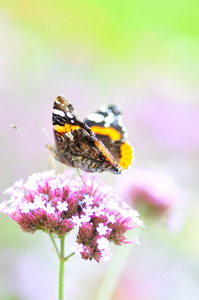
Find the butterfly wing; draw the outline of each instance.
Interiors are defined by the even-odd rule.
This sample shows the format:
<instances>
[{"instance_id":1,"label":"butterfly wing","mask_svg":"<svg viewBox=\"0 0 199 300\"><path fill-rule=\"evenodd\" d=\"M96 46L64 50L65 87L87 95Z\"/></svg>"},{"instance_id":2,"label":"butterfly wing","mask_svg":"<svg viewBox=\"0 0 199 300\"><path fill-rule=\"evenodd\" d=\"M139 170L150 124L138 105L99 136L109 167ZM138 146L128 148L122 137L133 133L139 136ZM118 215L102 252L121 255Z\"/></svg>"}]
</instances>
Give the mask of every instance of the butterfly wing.
<instances>
[{"instance_id":1,"label":"butterfly wing","mask_svg":"<svg viewBox=\"0 0 199 300\"><path fill-rule=\"evenodd\" d=\"M113 105L107 106L105 105L100 108L100 110L94 113L88 115L85 122L95 134L98 139L103 142L103 143L108 149L111 153L119 165L121 169L127 169L131 165L133 158L133 150L132 146L128 143L126 139L127 137L127 133L126 129L123 124L122 120L122 116L121 107L117 105Z\"/></svg>"},{"instance_id":2,"label":"butterfly wing","mask_svg":"<svg viewBox=\"0 0 199 300\"><path fill-rule=\"evenodd\" d=\"M119 173L121 172L120 168L115 160L111 154L101 141L98 140L92 130L79 118L74 109L71 103L63 96L58 96L54 102L52 117L53 128L55 140L55 146L52 151L56 159L67 165L85 170L85 171L94 172L98 171L99 172L103 171L108 170L114 173Z\"/></svg>"}]
</instances>

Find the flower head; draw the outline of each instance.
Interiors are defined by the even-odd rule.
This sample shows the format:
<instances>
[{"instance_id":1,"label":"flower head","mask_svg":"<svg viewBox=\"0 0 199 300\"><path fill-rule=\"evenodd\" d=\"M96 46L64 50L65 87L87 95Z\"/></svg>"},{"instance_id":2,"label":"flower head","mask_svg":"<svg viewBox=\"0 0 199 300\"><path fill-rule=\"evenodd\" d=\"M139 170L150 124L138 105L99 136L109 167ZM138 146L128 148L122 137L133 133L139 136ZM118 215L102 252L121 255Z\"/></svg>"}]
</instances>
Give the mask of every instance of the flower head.
<instances>
[{"instance_id":1,"label":"flower head","mask_svg":"<svg viewBox=\"0 0 199 300\"><path fill-rule=\"evenodd\" d=\"M117 185L117 189L121 199L125 199L130 205L137 208L141 211L147 213L148 216L166 217L167 223L171 228L175 229L182 224L182 208L185 203L185 190L178 186L173 178L168 174L163 172L159 172L154 170L140 169L134 169L134 172L129 172L120 177L120 184Z\"/></svg>"},{"instance_id":2,"label":"flower head","mask_svg":"<svg viewBox=\"0 0 199 300\"><path fill-rule=\"evenodd\" d=\"M73 178L71 172L67 171L56 175L54 170L36 174L29 177L25 183L21 182L16 183L4 192L10 195L10 199L2 203L0 207L0 211L8 215L17 222L23 231L34 233L37 230L41 230L59 237L68 233L75 227L78 227L76 240L72 248L75 253L81 255L83 259L95 260L99 262L101 259L106 260L110 259L112 254L109 248L110 242L114 242L117 246L128 242L124 234L128 230L143 224L139 219L139 214L127 205L120 201L113 191L92 175L85 173L80 177Z\"/></svg>"}]
</instances>

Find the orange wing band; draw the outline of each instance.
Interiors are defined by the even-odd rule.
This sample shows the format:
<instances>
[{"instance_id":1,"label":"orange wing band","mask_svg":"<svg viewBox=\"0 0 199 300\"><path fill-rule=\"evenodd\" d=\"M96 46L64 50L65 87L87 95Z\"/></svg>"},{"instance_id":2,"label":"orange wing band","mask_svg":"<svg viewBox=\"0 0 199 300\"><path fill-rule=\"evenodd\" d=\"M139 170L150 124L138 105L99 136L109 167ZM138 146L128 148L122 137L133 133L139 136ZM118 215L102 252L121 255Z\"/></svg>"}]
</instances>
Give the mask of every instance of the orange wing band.
<instances>
[{"instance_id":1,"label":"orange wing band","mask_svg":"<svg viewBox=\"0 0 199 300\"><path fill-rule=\"evenodd\" d=\"M102 143L98 140L96 140L95 143L96 147L101 151L108 162L115 165L116 163L114 159L111 154Z\"/></svg>"},{"instance_id":2,"label":"orange wing band","mask_svg":"<svg viewBox=\"0 0 199 300\"><path fill-rule=\"evenodd\" d=\"M118 164L119 164L119 166L123 169L127 169L131 164L133 160L133 149L131 145L126 142L123 142L125 143L121 145L121 157Z\"/></svg>"},{"instance_id":3,"label":"orange wing band","mask_svg":"<svg viewBox=\"0 0 199 300\"><path fill-rule=\"evenodd\" d=\"M81 129L81 127L77 125L73 125L65 124L64 126L56 125L53 126L53 128L55 131L60 133L63 134L74 130Z\"/></svg>"},{"instance_id":4,"label":"orange wing band","mask_svg":"<svg viewBox=\"0 0 199 300\"><path fill-rule=\"evenodd\" d=\"M106 135L110 137L112 141L113 140L116 141L120 139L121 137L120 133L115 129L110 127L105 127L93 126L89 128L96 134L105 135Z\"/></svg>"}]
</instances>

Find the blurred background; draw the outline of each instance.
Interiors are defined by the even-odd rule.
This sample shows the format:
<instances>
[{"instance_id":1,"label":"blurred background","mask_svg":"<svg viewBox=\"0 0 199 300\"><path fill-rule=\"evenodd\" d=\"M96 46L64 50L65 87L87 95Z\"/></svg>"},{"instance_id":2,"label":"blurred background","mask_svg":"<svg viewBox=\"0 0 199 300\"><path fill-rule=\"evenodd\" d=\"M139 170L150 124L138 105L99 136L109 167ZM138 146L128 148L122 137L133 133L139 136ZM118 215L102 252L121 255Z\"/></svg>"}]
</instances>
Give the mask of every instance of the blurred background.
<instances>
[{"instance_id":1,"label":"blurred background","mask_svg":"<svg viewBox=\"0 0 199 300\"><path fill-rule=\"evenodd\" d=\"M134 246L118 272L118 281L110 299L159 300L173 299L177 300L198 299L199 291L199 238L198 233L199 221L198 186L199 148L199 90L198 86L199 70L199 2L192 0L160 0L122 0L37 1L10 0L0 2L0 88L1 116L0 120L1 162L0 182L1 200L5 198L3 191L17 180L48 169L49 152L44 146L50 142L40 129L44 126L53 142L51 118L53 101L59 93L67 96L82 119L89 113L98 109L102 104L115 103L123 106L123 119L129 133L129 140L135 148L135 160L131 170L143 168L171 174L177 185L185 191L187 204L184 214L184 222L178 232L169 231L159 220L147 222L146 228L137 230L141 246ZM0 214L0 299L5 300L57 299L58 262L49 238L44 234L38 232L33 235L21 232L17 225L5 215ZM106 262L101 263L82 261L78 258L66 265L66 299L96 299L101 284L109 266ZM113 186L120 181L116 175L108 174L99 174L102 179ZM13 123L29 133L25 133L11 128ZM119 250L113 247L113 252Z\"/></svg>"}]
</instances>

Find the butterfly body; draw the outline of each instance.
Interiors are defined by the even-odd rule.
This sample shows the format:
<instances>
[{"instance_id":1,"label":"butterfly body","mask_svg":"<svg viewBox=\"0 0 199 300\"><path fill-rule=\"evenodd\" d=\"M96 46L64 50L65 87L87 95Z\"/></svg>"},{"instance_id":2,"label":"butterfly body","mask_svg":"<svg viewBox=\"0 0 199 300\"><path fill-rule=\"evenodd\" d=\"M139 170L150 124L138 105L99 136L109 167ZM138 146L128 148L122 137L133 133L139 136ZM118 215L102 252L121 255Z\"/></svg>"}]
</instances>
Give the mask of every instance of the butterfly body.
<instances>
[{"instance_id":1,"label":"butterfly body","mask_svg":"<svg viewBox=\"0 0 199 300\"><path fill-rule=\"evenodd\" d=\"M64 96L58 96L54 102L52 117L53 128L55 140L55 146L50 148L56 159L69 166L78 168L90 172L95 172L110 171L116 174L120 174L123 168L119 163L121 159L121 146L127 141L124 141L124 132L115 118L115 125L111 128L111 119L113 122L114 113L105 114L97 112L93 114L98 122L93 121L91 114L84 122L79 118L70 102ZM132 148L129 144L128 150L131 152L128 160L130 165L132 157ZM105 118L107 127L103 126ZM117 109L114 105L113 108ZM120 114L118 111L118 117Z\"/></svg>"}]
</instances>

